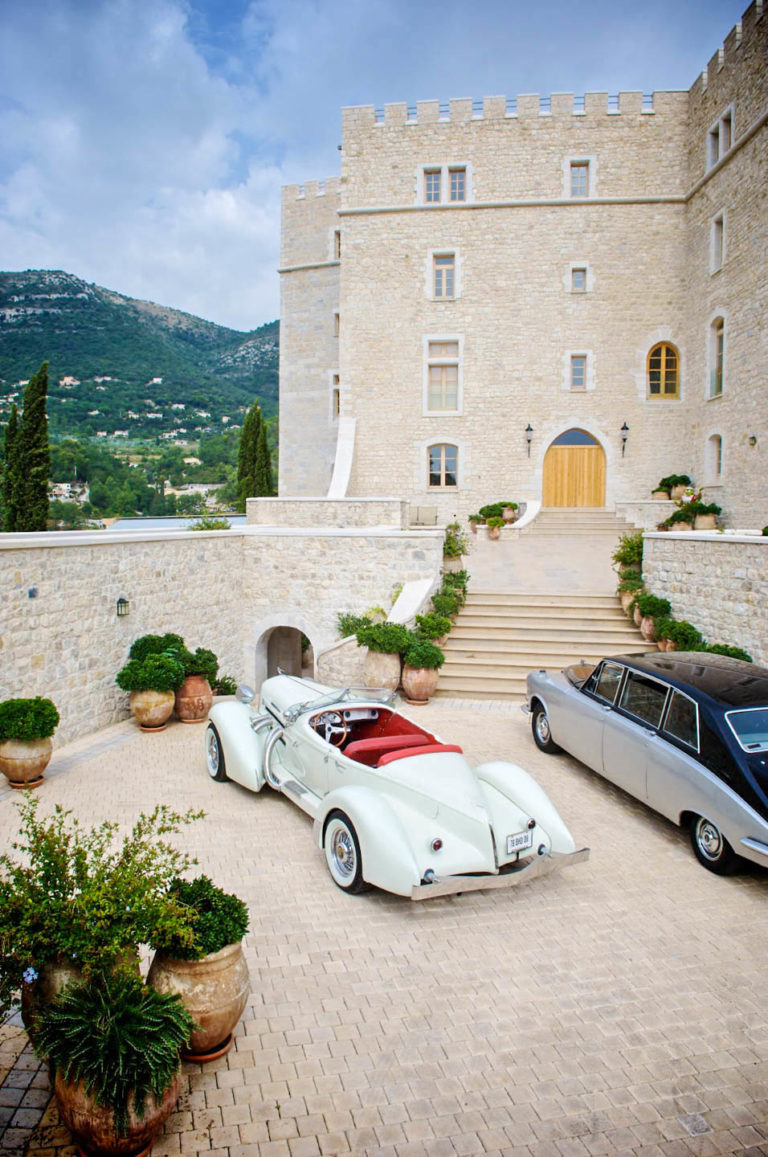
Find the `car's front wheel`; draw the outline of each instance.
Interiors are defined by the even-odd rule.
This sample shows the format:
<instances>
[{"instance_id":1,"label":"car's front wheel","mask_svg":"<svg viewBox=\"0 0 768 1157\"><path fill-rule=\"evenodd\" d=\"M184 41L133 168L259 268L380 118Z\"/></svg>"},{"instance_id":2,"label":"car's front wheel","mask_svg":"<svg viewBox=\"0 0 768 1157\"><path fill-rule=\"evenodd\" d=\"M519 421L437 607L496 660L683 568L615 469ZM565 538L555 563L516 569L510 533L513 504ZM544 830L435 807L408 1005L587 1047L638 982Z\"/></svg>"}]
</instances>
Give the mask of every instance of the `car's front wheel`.
<instances>
[{"instance_id":1,"label":"car's front wheel","mask_svg":"<svg viewBox=\"0 0 768 1157\"><path fill-rule=\"evenodd\" d=\"M362 875L362 862L358 838L354 827L348 817L342 811L336 810L329 815L324 834L324 847L327 863L332 879L343 890L352 894L356 894L366 890L367 886Z\"/></svg>"},{"instance_id":2,"label":"car's front wheel","mask_svg":"<svg viewBox=\"0 0 768 1157\"><path fill-rule=\"evenodd\" d=\"M208 771L211 778L219 782L223 782L228 780L225 768L225 759L219 735L215 727L212 723L207 726L206 737L206 762Z\"/></svg>"},{"instance_id":3,"label":"car's front wheel","mask_svg":"<svg viewBox=\"0 0 768 1157\"><path fill-rule=\"evenodd\" d=\"M715 824L711 821L700 816L695 816L691 825L691 840L694 853L701 864L710 871L722 875L730 875L738 869L739 857Z\"/></svg>"},{"instance_id":4,"label":"car's front wheel","mask_svg":"<svg viewBox=\"0 0 768 1157\"><path fill-rule=\"evenodd\" d=\"M561 749L552 739L549 719L546 709L538 702L533 709L531 722L533 738L538 748L544 752L551 754L559 753Z\"/></svg>"}]
</instances>

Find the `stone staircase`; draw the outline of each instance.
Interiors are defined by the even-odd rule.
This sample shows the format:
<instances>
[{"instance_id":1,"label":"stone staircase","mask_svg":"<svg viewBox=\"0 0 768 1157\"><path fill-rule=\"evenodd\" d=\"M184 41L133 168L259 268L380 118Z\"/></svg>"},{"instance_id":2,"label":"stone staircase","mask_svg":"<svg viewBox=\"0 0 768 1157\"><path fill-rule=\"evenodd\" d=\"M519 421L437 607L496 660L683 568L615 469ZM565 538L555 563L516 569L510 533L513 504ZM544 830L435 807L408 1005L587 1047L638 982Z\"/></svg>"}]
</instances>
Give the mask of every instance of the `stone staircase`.
<instances>
[{"instance_id":1,"label":"stone staircase","mask_svg":"<svg viewBox=\"0 0 768 1157\"><path fill-rule=\"evenodd\" d=\"M519 700L524 696L526 675L529 671L543 667L561 668L582 661L592 664L605 655L647 652L655 647L645 641L624 614L617 599L612 595L562 594L533 594L484 591L470 594L444 646L446 661L440 672L437 696L445 697Z\"/></svg>"}]
</instances>

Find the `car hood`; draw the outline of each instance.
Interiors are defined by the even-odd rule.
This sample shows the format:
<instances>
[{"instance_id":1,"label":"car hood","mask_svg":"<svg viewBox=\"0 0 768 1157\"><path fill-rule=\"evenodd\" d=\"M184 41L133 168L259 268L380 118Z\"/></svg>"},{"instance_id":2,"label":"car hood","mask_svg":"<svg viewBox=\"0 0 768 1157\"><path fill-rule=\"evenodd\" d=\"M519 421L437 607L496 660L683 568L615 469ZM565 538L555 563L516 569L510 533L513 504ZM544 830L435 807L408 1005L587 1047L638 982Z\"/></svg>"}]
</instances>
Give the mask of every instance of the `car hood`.
<instances>
[{"instance_id":1,"label":"car hood","mask_svg":"<svg viewBox=\"0 0 768 1157\"><path fill-rule=\"evenodd\" d=\"M310 702L332 692L332 688L306 679L296 679L285 676L278 676L266 680L261 686L261 707L285 722L285 711L298 704Z\"/></svg>"}]
</instances>

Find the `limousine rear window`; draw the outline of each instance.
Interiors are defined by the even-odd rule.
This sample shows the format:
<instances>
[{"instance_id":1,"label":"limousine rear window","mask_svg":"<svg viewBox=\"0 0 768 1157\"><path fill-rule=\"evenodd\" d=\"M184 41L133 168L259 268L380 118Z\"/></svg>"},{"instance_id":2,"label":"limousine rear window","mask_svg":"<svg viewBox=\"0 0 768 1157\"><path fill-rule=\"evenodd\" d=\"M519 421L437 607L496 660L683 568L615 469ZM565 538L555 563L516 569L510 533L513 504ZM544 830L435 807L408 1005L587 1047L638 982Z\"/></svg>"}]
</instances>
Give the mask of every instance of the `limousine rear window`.
<instances>
[{"instance_id":1,"label":"limousine rear window","mask_svg":"<svg viewBox=\"0 0 768 1157\"><path fill-rule=\"evenodd\" d=\"M743 750L749 752L757 752L768 751L768 707L763 707L732 711L725 714L727 722Z\"/></svg>"},{"instance_id":2,"label":"limousine rear window","mask_svg":"<svg viewBox=\"0 0 768 1157\"><path fill-rule=\"evenodd\" d=\"M663 726L664 732L674 737L695 750L699 749L698 716L697 706L694 701L684 694L673 690L671 694Z\"/></svg>"},{"instance_id":3,"label":"limousine rear window","mask_svg":"<svg viewBox=\"0 0 768 1157\"><path fill-rule=\"evenodd\" d=\"M666 685L635 671L630 671L619 702L619 706L634 716L654 727L658 727L661 720L668 689Z\"/></svg>"}]
</instances>

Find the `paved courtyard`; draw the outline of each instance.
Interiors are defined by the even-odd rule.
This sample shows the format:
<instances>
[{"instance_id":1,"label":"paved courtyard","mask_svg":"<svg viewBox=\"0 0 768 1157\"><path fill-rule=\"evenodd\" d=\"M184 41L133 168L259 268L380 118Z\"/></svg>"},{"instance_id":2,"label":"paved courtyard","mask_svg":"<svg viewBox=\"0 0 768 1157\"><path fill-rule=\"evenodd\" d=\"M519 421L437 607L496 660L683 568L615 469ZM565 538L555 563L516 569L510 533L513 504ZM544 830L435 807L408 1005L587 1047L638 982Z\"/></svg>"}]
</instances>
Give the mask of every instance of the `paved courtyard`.
<instances>
[{"instance_id":1,"label":"paved courtyard","mask_svg":"<svg viewBox=\"0 0 768 1157\"><path fill-rule=\"evenodd\" d=\"M56 752L39 795L46 810L59 803L90 823L116 817L127 824L157 803L205 808L206 818L186 831L202 871L247 900L252 918L246 945L253 991L231 1054L207 1066L186 1064L187 1089L152 1153L156 1156L203 1153L231 1157L311 1157L316 1154L444 1155L503 1154L513 1157L581 1157L588 1154L682 1155L768 1154L768 873L757 869L723 880L698 867L683 834L567 757L547 757L533 746L526 718L516 706L441 702L413 712L449 741L461 742L471 762L507 756L531 769L552 797L579 843L592 847L591 861L510 891L480 892L418 904L376 891L353 898L336 889L311 838L311 822L286 799L265 790L260 796L208 779L203 760L203 728L176 724L160 735L142 735L130 721ZM26 1050L23 1030L11 1024L0 1031L0 1152L45 1157L71 1157L75 1153L50 1101L46 1073ZM0 846L7 848L16 830L12 792L0 792Z\"/></svg>"}]
</instances>

